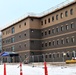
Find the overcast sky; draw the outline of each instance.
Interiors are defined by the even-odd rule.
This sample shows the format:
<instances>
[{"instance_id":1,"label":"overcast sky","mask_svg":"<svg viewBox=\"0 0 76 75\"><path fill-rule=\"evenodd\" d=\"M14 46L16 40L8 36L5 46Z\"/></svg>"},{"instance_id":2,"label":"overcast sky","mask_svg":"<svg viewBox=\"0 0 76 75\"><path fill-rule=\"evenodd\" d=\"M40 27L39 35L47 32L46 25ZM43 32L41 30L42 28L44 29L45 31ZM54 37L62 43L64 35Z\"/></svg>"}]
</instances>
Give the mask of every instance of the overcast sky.
<instances>
[{"instance_id":1,"label":"overcast sky","mask_svg":"<svg viewBox=\"0 0 76 75\"><path fill-rule=\"evenodd\" d=\"M65 1L65 0L0 0L0 29L1 29L13 21L19 18L27 13L32 12L38 14L36 13L40 13L49 9L52 7L53 7ZM72 0L66 0L68 1L74 1Z\"/></svg>"}]
</instances>

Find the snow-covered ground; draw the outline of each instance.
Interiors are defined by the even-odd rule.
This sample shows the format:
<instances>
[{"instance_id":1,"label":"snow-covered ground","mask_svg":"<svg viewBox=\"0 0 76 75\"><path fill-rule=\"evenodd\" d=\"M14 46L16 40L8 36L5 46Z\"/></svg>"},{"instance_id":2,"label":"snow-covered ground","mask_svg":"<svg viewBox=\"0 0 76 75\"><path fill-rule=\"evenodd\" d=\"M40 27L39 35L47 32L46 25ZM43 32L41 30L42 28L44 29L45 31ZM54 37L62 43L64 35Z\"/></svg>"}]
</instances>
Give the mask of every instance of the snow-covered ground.
<instances>
[{"instance_id":1,"label":"snow-covered ground","mask_svg":"<svg viewBox=\"0 0 76 75\"><path fill-rule=\"evenodd\" d=\"M66 65L47 65L48 69L48 75L76 75L76 64L70 64ZM24 64L22 64L22 67L23 75L45 75L44 72L44 67L43 69L44 65L34 65L34 68L33 65L34 64L30 65L26 64L28 65ZM20 75L20 69L19 64L6 64L6 67L7 75ZM4 65L2 65L4 64L0 65L0 75L3 75Z\"/></svg>"}]
</instances>

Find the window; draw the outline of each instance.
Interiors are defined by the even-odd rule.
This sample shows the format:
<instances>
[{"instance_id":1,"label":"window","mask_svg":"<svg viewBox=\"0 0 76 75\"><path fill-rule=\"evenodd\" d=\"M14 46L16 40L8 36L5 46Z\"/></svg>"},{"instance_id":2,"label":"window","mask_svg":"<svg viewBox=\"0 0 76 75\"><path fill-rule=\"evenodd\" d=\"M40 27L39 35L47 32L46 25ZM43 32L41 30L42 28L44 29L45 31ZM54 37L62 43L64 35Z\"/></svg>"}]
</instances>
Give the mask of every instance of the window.
<instances>
[{"instance_id":1,"label":"window","mask_svg":"<svg viewBox=\"0 0 76 75\"><path fill-rule=\"evenodd\" d=\"M19 25L19 28L21 28L21 25Z\"/></svg>"},{"instance_id":2,"label":"window","mask_svg":"<svg viewBox=\"0 0 76 75\"><path fill-rule=\"evenodd\" d=\"M66 30L70 29L69 28L68 24L67 26L66 24Z\"/></svg>"},{"instance_id":3,"label":"window","mask_svg":"<svg viewBox=\"0 0 76 75\"><path fill-rule=\"evenodd\" d=\"M13 26L12 29L12 35L15 31L15 28Z\"/></svg>"},{"instance_id":4,"label":"window","mask_svg":"<svg viewBox=\"0 0 76 75\"><path fill-rule=\"evenodd\" d=\"M49 54L49 58L51 58L51 54Z\"/></svg>"},{"instance_id":5,"label":"window","mask_svg":"<svg viewBox=\"0 0 76 75\"><path fill-rule=\"evenodd\" d=\"M64 44L64 39L62 39L61 42L61 44Z\"/></svg>"},{"instance_id":6,"label":"window","mask_svg":"<svg viewBox=\"0 0 76 75\"><path fill-rule=\"evenodd\" d=\"M60 17L63 18L63 13L62 14L61 12Z\"/></svg>"},{"instance_id":7,"label":"window","mask_svg":"<svg viewBox=\"0 0 76 75\"><path fill-rule=\"evenodd\" d=\"M52 32L49 30L48 33L49 34Z\"/></svg>"},{"instance_id":8,"label":"window","mask_svg":"<svg viewBox=\"0 0 76 75\"><path fill-rule=\"evenodd\" d=\"M71 28L74 28L74 23L71 23Z\"/></svg>"},{"instance_id":9,"label":"window","mask_svg":"<svg viewBox=\"0 0 76 75\"><path fill-rule=\"evenodd\" d=\"M54 20L54 16L52 16L52 23Z\"/></svg>"},{"instance_id":10,"label":"window","mask_svg":"<svg viewBox=\"0 0 76 75\"><path fill-rule=\"evenodd\" d=\"M3 39L3 43L5 43L5 41Z\"/></svg>"},{"instance_id":11,"label":"window","mask_svg":"<svg viewBox=\"0 0 76 75\"><path fill-rule=\"evenodd\" d=\"M57 26L56 31L57 32L59 32L59 28Z\"/></svg>"},{"instance_id":12,"label":"window","mask_svg":"<svg viewBox=\"0 0 76 75\"><path fill-rule=\"evenodd\" d=\"M41 25L43 25L43 21L41 21Z\"/></svg>"},{"instance_id":13,"label":"window","mask_svg":"<svg viewBox=\"0 0 76 75\"><path fill-rule=\"evenodd\" d=\"M58 15L56 15L56 20L58 20Z\"/></svg>"},{"instance_id":14,"label":"window","mask_svg":"<svg viewBox=\"0 0 76 75\"><path fill-rule=\"evenodd\" d=\"M55 41L53 39L53 45L55 45Z\"/></svg>"},{"instance_id":15,"label":"window","mask_svg":"<svg viewBox=\"0 0 76 75\"><path fill-rule=\"evenodd\" d=\"M24 33L24 36L26 36L26 33Z\"/></svg>"},{"instance_id":16,"label":"window","mask_svg":"<svg viewBox=\"0 0 76 75\"><path fill-rule=\"evenodd\" d=\"M67 17L68 16L68 12L66 10L65 12L65 16Z\"/></svg>"},{"instance_id":17,"label":"window","mask_svg":"<svg viewBox=\"0 0 76 75\"><path fill-rule=\"evenodd\" d=\"M26 22L24 24L26 27Z\"/></svg>"},{"instance_id":18,"label":"window","mask_svg":"<svg viewBox=\"0 0 76 75\"><path fill-rule=\"evenodd\" d=\"M43 37L43 32L41 33L42 35Z\"/></svg>"},{"instance_id":19,"label":"window","mask_svg":"<svg viewBox=\"0 0 76 75\"><path fill-rule=\"evenodd\" d=\"M73 15L73 9L71 9L70 12L71 15Z\"/></svg>"},{"instance_id":20,"label":"window","mask_svg":"<svg viewBox=\"0 0 76 75\"><path fill-rule=\"evenodd\" d=\"M55 53L52 54L53 58L55 58Z\"/></svg>"},{"instance_id":21,"label":"window","mask_svg":"<svg viewBox=\"0 0 76 75\"><path fill-rule=\"evenodd\" d=\"M15 51L15 47L13 45L11 48L12 51Z\"/></svg>"},{"instance_id":22,"label":"window","mask_svg":"<svg viewBox=\"0 0 76 75\"><path fill-rule=\"evenodd\" d=\"M51 42L49 42L49 46L51 46Z\"/></svg>"},{"instance_id":23,"label":"window","mask_svg":"<svg viewBox=\"0 0 76 75\"><path fill-rule=\"evenodd\" d=\"M69 43L69 38L67 38L66 41L66 43Z\"/></svg>"},{"instance_id":24,"label":"window","mask_svg":"<svg viewBox=\"0 0 76 75\"><path fill-rule=\"evenodd\" d=\"M55 33L54 27L52 30L52 33Z\"/></svg>"},{"instance_id":25,"label":"window","mask_svg":"<svg viewBox=\"0 0 76 75\"><path fill-rule=\"evenodd\" d=\"M48 23L50 23L50 18L48 18Z\"/></svg>"},{"instance_id":26,"label":"window","mask_svg":"<svg viewBox=\"0 0 76 75\"><path fill-rule=\"evenodd\" d=\"M45 31L45 35L47 35L47 31Z\"/></svg>"},{"instance_id":27,"label":"window","mask_svg":"<svg viewBox=\"0 0 76 75\"><path fill-rule=\"evenodd\" d=\"M45 19L45 23L46 25L46 21Z\"/></svg>"},{"instance_id":28,"label":"window","mask_svg":"<svg viewBox=\"0 0 76 75\"><path fill-rule=\"evenodd\" d=\"M45 47L47 47L47 43L45 43Z\"/></svg>"},{"instance_id":29,"label":"window","mask_svg":"<svg viewBox=\"0 0 76 75\"><path fill-rule=\"evenodd\" d=\"M59 38L57 41L57 45L59 45Z\"/></svg>"},{"instance_id":30,"label":"window","mask_svg":"<svg viewBox=\"0 0 76 75\"><path fill-rule=\"evenodd\" d=\"M73 36L71 39L71 42L75 42L75 38Z\"/></svg>"},{"instance_id":31,"label":"window","mask_svg":"<svg viewBox=\"0 0 76 75\"><path fill-rule=\"evenodd\" d=\"M13 36L11 39L11 43L14 43L15 42L15 38Z\"/></svg>"},{"instance_id":32,"label":"window","mask_svg":"<svg viewBox=\"0 0 76 75\"><path fill-rule=\"evenodd\" d=\"M24 47L26 47L26 43L25 42Z\"/></svg>"},{"instance_id":33,"label":"window","mask_svg":"<svg viewBox=\"0 0 76 75\"><path fill-rule=\"evenodd\" d=\"M46 58L49 56L46 54L45 57Z\"/></svg>"},{"instance_id":34,"label":"window","mask_svg":"<svg viewBox=\"0 0 76 75\"><path fill-rule=\"evenodd\" d=\"M63 25L62 27L61 25L61 31L65 30L64 29Z\"/></svg>"},{"instance_id":35,"label":"window","mask_svg":"<svg viewBox=\"0 0 76 75\"><path fill-rule=\"evenodd\" d=\"M69 52L66 53L67 57L71 57L70 56Z\"/></svg>"}]
</instances>

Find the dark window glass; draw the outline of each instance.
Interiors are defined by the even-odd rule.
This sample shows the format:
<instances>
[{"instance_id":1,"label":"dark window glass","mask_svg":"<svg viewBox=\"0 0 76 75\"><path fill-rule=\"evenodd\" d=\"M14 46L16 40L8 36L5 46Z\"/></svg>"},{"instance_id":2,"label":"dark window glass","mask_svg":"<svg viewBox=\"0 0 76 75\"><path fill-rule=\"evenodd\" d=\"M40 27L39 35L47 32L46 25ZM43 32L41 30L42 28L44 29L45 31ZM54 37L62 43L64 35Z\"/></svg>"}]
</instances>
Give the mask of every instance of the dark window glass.
<instances>
[{"instance_id":1,"label":"dark window glass","mask_svg":"<svg viewBox=\"0 0 76 75\"><path fill-rule=\"evenodd\" d=\"M53 45L55 45L55 41L53 41Z\"/></svg>"},{"instance_id":2,"label":"dark window glass","mask_svg":"<svg viewBox=\"0 0 76 75\"><path fill-rule=\"evenodd\" d=\"M43 25L43 21L41 21L41 25Z\"/></svg>"},{"instance_id":3,"label":"dark window glass","mask_svg":"<svg viewBox=\"0 0 76 75\"><path fill-rule=\"evenodd\" d=\"M55 33L55 29L52 29L52 33Z\"/></svg>"},{"instance_id":4,"label":"dark window glass","mask_svg":"<svg viewBox=\"0 0 76 75\"><path fill-rule=\"evenodd\" d=\"M52 58L55 58L55 54L51 55L54 57Z\"/></svg>"},{"instance_id":5,"label":"dark window glass","mask_svg":"<svg viewBox=\"0 0 76 75\"><path fill-rule=\"evenodd\" d=\"M69 43L69 39L67 37L66 42L67 43Z\"/></svg>"},{"instance_id":6,"label":"dark window glass","mask_svg":"<svg viewBox=\"0 0 76 75\"><path fill-rule=\"evenodd\" d=\"M68 15L68 11L65 11L65 15L67 18Z\"/></svg>"},{"instance_id":7,"label":"dark window glass","mask_svg":"<svg viewBox=\"0 0 76 75\"><path fill-rule=\"evenodd\" d=\"M21 25L19 25L19 28L21 28Z\"/></svg>"},{"instance_id":8,"label":"dark window glass","mask_svg":"<svg viewBox=\"0 0 76 75\"><path fill-rule=\"evenodd\" d=\"M49 58L51 58L51 54L50 53Z\"/></svg>"},{"instance_id":9,"label":"dark window glass","mask_svg":"<svg viewBox=\"0 0 76 75\"><path fill-rule=\"evenodd\" d=\"M71 26L71 28L74 28L74 23L72 23Z\"/></svg>"},{"instance_id":10,"label":"dark window glass","mask_svg":"<svg viewBox=\"0 0 76 75\"><path fill-rule=\"evenodd\" d=\"M70 12L71 15L73 15L73 9L71 9Z\"/></svg>"},{"instance_id":11,"label":"dark window glass","mask_svg":"<svg viewBox=\"0 0 76 75\"><path fill-rule=\"evenodd\" d=\"M12 31L12 35L15 31L15 28L13 26Z\"/></svg>"},{"instance_id":12,"label":"dark window glass","mask_svg":"<svg viewBox=\"0 0 76 75\"><path fill-rule=\"evenodd\" d=\"M14 43L15 41L14 37L11 38L11 43Z\"/></svg>"},{"instance_id":13,"label":"dark window glass","mask_svg":"<svg viewBox=\"0 0 76 75\"><path fill-rule=\"evenodd\" d=\"M62 38L61 43L62 44L64 44L64 40Z\"/></svg>"},{"instance_id":14,"label":"dark window glass","mask_svg":"<svg viewBox=\"0 0 76 75\"><path fill-rule=\"evenodd\" d=\"M59 32L59 28L57 26L56 31L57 32Z\"/></svg>"},{"instance_id":15,"label":"dark window glass","mask_svg":"<svg viewBox=\"0 0 76 75\"><path fill-rule=\"evenodd\" d=\"M49 30L48 33L49 34L52 32Z\"/></svg>"},{"instance_id":16,"label":"dark window glass","mask_svg":"<svg viewBox=\"0 0 76 75\"><path fill-rule=\"evenodd\" d=\"M24 24L26 27L26 22Z\"/></svg>"},{"instance_id":17,"label":"dark window glass","mask_svg":"<svg viewBox=\"0 0 76 75\"><path fill-rule=\"evenodd\" d=\"M57 40L57 46L59 44L59 40Z\"/></svg>"},{"instance_id":18,"label":"dark window glass","mask_svg":"<svg viewBox=\"0 0 76 75\"><path fill-rule=\"evenodd\" d=\"M19 48L21 48L21 45L19 45Z\"/></svg>"},{"instance_id":19,"label":"dark window glass","mask_svg":"<svg viewBox=\"0 0 76 75\"><path fill-rule=\"evenodd\" d=\"M47 55L45 55L45 58L47 58Z\"/></svg>"},{"instance_id":20,"label":"dark window glass","mask_svg":"<svg viewBox=\"0 0 76 75\"><path fill-rule=\"evenodd\" d=\"M24 33L24 36L26 36L26 33Z\"/></svg>"},{"instance_id":21,"label":"dark window glass","mask_svg":"<svg viewBox=\"0 0 76 75\"><path fill-rule=\"evenodd\" d=\"M56 20L58 20L58 15L56 15Z\"/></svg>"},{"instance_id":22,"label":"dark window glass","mask_svg":"<svg viewBox=\"0 0 76 75\"><path fill-rule=\"evenodd\" d=\"M26 43L25 42L24 47L26 47Z\"/></svg>"},{"instance_id":23,"label":"dark window glass","mask_svg":"<svg viewBox=\"0 0 76 75\"><path fill-rule=\"evenodd\" d=\"M43 37L43 32L41 33L42 35Z\"/></svg>"},{"instance_id":24,"label":"dark window glass","mask_svg":"<svg viewBox=\"0 0 76 75\"><path fill-rule=\"evenodd\" d=\"M66 53L67 57L70 57L70 54L68 53Z\"/></svg>"},{"instance_id":25,"label":"dark window glass","mask_svg":"<svg viewBox=\"0 0 76 75\"><path fill-rule=\"evenodd\" d=\"M66 24L66 30L70 29L69 28L68 24L67 26Z\"/></svg>"},{"instance_id":26,"label":"dark window glass","mask_svg":"<svg viewBox=\"0 0 76 75\"><path fill-rule=\"evenodd\" d=\"M45 19L45 23L46 25L46 21Z\"/></svg>"},{"instance_id":27,"label":"dark window glass","mask_svg":"<svg viewBox=\"0 0 76 75\"><path fill-rule=\"evenodd\" d=\"M45 31L45 35L47 35L47 31Z\"/></svg>"},{"instance_id":28,"label":"dark window glass","mask_svg":"<svg viewBox=\"0 0 76 75\"><path fill-rule=\"evenodd\" d=\"M52 16L52 23L54 20L54 16Z\"/></svg>"},{"instance_id":29,"label":"dark window glass","mask_svg":"<svg viewBox=\"0 0 76 75\"><path fill-rule=\"evenodd\" d=\"M13 45L11 48L12 51L15 51L15 47Z\"/></svg>"},{"instance_id":30,"label":"dark window glass","mask_svg":"<svg viewBox=\"0 0 76 75\"><path fill-rule=\"evenodd\" d=\"M49 46L51 46L51 42L49 42Z\"/></svg>"},{"instance_id":31,"label":"dark window glass","mask_svg":"<svg viewBox=\"0 0 76 75\"><path fill-rule=\"evenodd\" d=\"M48 18L48 23L50 23L50 18Z\"/></svg>"},{"instance_id":32,"label":"dark window glass","mask_svg":"<svg viewBox=\"0 0 76 75\"><path fill-rule=\"evenodd\" d=\"M63 18L63 13L62 14L61 12L60 17Z\"/></svg>"},{"instance_id":33,"label":"dark window glass","mask_svg":"<svg viewBox=\"0 0 76 75\"><path fill-rule=\"evenodd\" d=\"M63 25L62 27L61 25L61 31L65 30L64 29Z\"/></svg>"},{"instance_id":34,"label":"dark window glass","mask_svg":"<svg viewBox=\"0 0 76 75\"><path fill-rule=\"evenodd\" d=\"M71 42L74 42L75 40L75 38L73 36L71 39Z\"/></svg>"},{"instance_id":35,"label":"dark window glass","mask_svg":"<svg viewBox=\"0 0 76 75\"><path fill-rule=\"evenodd\" d=\"M45 43L45 47L47 47L47 43Z\"/></svg>"}]
</instances>

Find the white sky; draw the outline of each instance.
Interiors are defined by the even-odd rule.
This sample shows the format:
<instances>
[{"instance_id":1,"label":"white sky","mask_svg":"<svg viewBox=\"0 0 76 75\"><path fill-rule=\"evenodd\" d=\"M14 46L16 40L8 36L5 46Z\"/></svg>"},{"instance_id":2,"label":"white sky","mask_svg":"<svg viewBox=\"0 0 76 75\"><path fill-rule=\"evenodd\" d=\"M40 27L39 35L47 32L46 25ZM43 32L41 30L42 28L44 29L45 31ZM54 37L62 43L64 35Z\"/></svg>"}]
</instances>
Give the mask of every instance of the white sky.
<instances>
[{"instance_id":1,"label":"white sky","mask_svg":"<svg viewBox=\"0 0 76 75\"><path fill-rule=\"evenodd\" d=\"M53 7L65 1L65 0L0 0L0 29L1 29L7 25L11 22L19 18L29 12L32 12L38 14L36 13L40 13L49 9L52 7ZM68 1L74 1L72 0L66 0Z\"/></svg>"}]
</instances>

